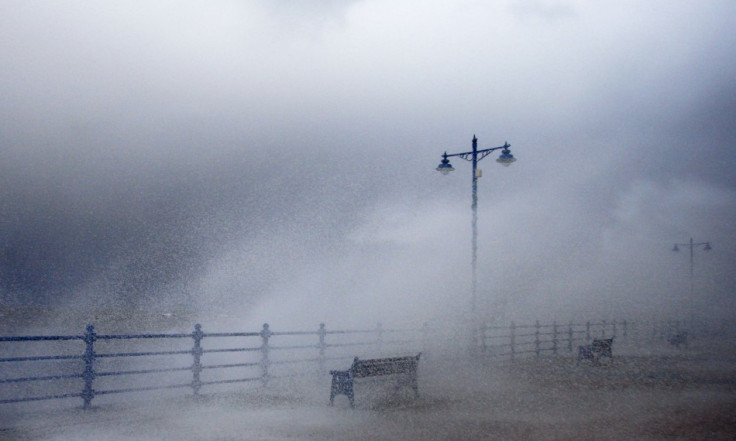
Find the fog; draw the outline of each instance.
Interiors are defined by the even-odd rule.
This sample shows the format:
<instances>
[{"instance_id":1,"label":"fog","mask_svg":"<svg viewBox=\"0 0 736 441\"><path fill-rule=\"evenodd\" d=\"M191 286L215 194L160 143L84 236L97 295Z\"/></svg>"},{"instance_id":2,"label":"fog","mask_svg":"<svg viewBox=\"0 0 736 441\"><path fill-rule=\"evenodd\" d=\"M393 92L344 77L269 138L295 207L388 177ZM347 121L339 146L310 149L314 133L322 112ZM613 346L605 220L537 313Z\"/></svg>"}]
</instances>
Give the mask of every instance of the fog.
<instances>
[{"instance_id":1,"label":"fog","mask_svg":"<svg viewBox=\"0 0 736 441\"><path fill-rule=\"evenodd\" d=\"M624 439L666 440L671 439L732 439L736 429L733 344L708 346L701 341L687 348L677 349L660 340L629 333L615 341L613 360L607 360L598 365L575 361L567 352L558 356L518 358L512 363L485 360L468 363L466 357L439 357L437 351L421 355L418 398L409 388L395 389L393 381L356 383L355 408L350 407L346 396L337 396L333 406L328 406L329 375L271 380L266 387L227 385L228 389L213 394L210 387L198 397L178 391L162 396L163 392L96 396L93 409L84 410L70 400L4 407L0 415L3 440L284 440L385 440L392 439L425 440L465 439L469 440Z\"/></svg>"},{"instance_id":2,"label":"fog","mask_svg":"<svg viewBox=\"0 0 736 441\"><path fill-rule=\"evenodd\" d=\"M74 314L82 325L95 310L188 311L210 319L209 329L234 324L299 329L327 321L333 328L382 322L393 325L459 318L469 309L471 282L471 165L454 157L455 172L445 177L435 171L443 152L468 152L475 134L482 149L510 143L517 162L504 169L491 156L480 162L478 221L478 310L489 320L662 317L683 317L693 301L700 317L725 318L735 310L736 124L736 36L730 28L736 7L731 1L598 3L536 0L486 2L346 1L221 2L11 1L0 4L0 245L0 302L4 307L31 306L59 311L59 323ZM673 254L673 244L689 242L711 242L712 250L694 249L694 300L691 296L689 248ZM237 319L212 323L223 312Z\"/></svg>"}]
</instances>

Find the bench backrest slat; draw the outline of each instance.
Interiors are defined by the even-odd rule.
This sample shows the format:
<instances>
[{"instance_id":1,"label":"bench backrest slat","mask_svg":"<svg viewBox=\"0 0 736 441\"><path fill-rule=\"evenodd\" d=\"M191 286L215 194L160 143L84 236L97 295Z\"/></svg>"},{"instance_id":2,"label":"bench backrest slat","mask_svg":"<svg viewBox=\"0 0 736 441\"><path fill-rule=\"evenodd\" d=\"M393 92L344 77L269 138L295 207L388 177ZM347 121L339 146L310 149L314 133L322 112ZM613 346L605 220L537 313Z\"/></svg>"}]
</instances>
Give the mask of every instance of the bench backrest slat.
<instances>
[{"instance_id":1,"label":"bench backrest slat","mask_svg":"<svg viewBox=\"0 0 736 441\"><path fill-rule=\"evenodd\" d=\"M364 377L409 373L415 373L419 359L419 355L416 356L361 360L356 358L351 366L352 376L357 378Z\"/></svg>"},{"instance_id":2,"label":"bench backrest slat","mask_svg":"<svg viewBox=\"0 0 736 441\"><path fill-rule=\"evenodd\" d=\"M611 339L594 339L592 343L592 347L597 350L606 350L610 351L612 347L613 339L614 338L609 338Z\"/></svg>"}]
</instances>

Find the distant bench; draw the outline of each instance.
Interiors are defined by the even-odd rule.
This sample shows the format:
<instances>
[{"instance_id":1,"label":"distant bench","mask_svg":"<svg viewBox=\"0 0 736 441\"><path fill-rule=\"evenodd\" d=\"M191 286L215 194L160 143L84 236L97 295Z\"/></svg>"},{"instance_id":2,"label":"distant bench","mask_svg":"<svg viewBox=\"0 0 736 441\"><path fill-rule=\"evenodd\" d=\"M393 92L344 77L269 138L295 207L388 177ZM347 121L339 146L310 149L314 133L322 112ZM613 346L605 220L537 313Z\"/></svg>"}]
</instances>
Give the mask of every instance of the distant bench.
<instances>
[{"instance_id":1,"label":"distant bench","mask_svg":"<svg viewBox=\"0 0 736 441\"><path fill-rule=\"evenodd\" d=\"M608 339L594 339L590 345L582 345L578 347L578 361L585 360L590 360L597 365L602 357L607 357L612 359L612 349L613 337Z\"/></svg>"},{"instance_id":2,"label":"distant bench","mask_svg":"<svg viewBox=\"0 0 736 441\"><path fill-rule=\"evenodd\" d=\"M331 370L332 379L330 397L330 405L334 404L335 395L343 394L348 397L351 407L354 407L354 379L384 376L395 376L397 383L397 389L403 386L412 387L417 398L419 394L417 372L420 354L413 356L373 359L360 360L357 356L348 370Z\"/></svg>"}]
</instances>

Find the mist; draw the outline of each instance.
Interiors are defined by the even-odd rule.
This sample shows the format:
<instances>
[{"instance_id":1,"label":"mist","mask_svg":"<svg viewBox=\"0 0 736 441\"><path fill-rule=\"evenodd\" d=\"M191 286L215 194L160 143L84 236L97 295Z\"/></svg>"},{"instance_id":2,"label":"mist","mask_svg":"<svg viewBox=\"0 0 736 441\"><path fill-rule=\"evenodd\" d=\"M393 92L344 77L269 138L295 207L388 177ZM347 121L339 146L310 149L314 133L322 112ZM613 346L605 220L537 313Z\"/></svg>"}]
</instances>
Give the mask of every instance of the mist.
<instances>
[{"instance_id":1,"label":"mist","mask_svg":"<svg viewBox=\"0 0 736 441\"><path fill-rule=\"evenodd\" d=\"M0 6L0 180L1 221L0 300L3 307L32 306L59 310L59 323L76 313L82 322L96 310L188 311L208 317L225 312L244 327L267 322L293 330L326 322L335 326L418 323L464 317L470 304L471 167L456 157L455 172L445 177L434 171L443 153L469 151L475 134L482 149L509 142L517 162L505 169L489 158L479 163L478 276L480 311L491 321L685 315L691 306L688 250L672 253L673 243L711 242L712 251L694 250L694 304L701 317L726 317L734 314L736 183L734 176L736 38L730 28L735 6L728 1L594 4L550 1L464 2L448 4L374 1L294 2L157 2L133 5L126 2L7 2Z\"/></svg>"}]
</instances>

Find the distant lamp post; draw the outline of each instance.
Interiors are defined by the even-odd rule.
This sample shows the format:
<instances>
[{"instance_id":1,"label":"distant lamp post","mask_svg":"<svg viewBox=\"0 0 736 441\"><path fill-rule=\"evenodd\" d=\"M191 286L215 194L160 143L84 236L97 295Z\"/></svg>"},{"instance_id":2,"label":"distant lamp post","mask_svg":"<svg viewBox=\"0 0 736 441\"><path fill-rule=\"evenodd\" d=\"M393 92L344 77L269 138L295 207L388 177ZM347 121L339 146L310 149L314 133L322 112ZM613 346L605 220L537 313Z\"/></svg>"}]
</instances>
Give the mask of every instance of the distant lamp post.
<instances>
[{"instance_id":1,"label":"distant lamp post","mask_svg":"<svg viewBox=\"0 0 736 441\"><path fill-rule=\"evenodd\" d=\"M689 248L690 262L690 323L692 327L694 325L695 313L694 302L695 304L694 289L694 249L701 247L705 251L711 251L711 247L710 242L694 242L691 237L688 243L675 243L672 251L676 252L680 251L679 247L684 246Z\"/></svg>"},{"instance_id":2,"label":"distant lamp post","mask_svg":"<svg viewBox=\"0 0 736 441\"><path fill-rule=\"evenodd\" d=\"M442 160L436 170L445 175L455 170L450 163L448 158L453 157L457 157L472 162L472 261L472 282L471 305L471 312L475 320L477 313L477 217L477 184L478 178L482 175L481 170L477 168L477 163L494 151L498 150L502 150L500 156L495 160L504 166L508 166L516 160L509 150L510 145L506 143L502 146L479 150L477 147L477 139L474 134L472 141L472 150L467 152L448 154L446 151L442 156ZM474 328L474 332L478 323L473 323Z\"/></svg>"}]
</instances>

